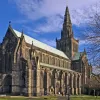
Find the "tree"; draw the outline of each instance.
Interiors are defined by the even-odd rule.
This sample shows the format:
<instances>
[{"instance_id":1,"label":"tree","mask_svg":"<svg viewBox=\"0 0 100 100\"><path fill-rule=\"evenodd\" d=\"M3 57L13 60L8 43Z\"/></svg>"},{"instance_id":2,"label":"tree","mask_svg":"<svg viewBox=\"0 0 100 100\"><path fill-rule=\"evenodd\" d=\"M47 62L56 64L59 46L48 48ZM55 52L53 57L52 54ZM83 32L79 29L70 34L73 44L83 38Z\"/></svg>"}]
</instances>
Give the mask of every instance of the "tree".
<instances>
[{"instance_id":1,"label":"tree","mask_svg":"<svg viewBox=\"0 0 100 100\"><path fill-rule=\"evenodd\" d=\"M100 68L100 2L96 3L98 4L93 5L88 8L85 8L80 14L78 11L74 11L78 14L76 15L82 17L80 18L84 20L84 22L82 26L84 26L84 27L81 32L82 32L82 39L84 39L86 44L87 44L87 53L89 56L90 61L92 62L93 66L97 66L95 67Z\"/></svg>"},{"instance_id":2,"label":"tree","mask_svg":"<svg viewBox=\"0 0 100 100\"><path fill-rule=\"evenodd\" d=\"M89 47L88 48L88 52L87 52L90 57L91 61L92 61L94 66L96 66L100 67L100 13L96 12L95 12L93 16L90 15L89 17L90 19L87 24L87 27L85 31L85 34L84 34L86 38L87 39L85 39L87 43L88 41Z\"/></svg>"}]
</instances>

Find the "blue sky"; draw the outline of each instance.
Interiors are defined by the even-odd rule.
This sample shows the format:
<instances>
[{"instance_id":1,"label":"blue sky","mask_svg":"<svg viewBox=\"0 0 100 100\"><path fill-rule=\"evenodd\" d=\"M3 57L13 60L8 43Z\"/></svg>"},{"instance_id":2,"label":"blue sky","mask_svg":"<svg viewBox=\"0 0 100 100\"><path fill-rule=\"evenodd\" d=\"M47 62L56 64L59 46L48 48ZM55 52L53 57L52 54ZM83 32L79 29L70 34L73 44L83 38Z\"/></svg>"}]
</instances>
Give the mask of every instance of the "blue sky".
<instances>
[{"instance_id":1,"label":"blue sky","mask_svg":"<svg viewBox=\"0 0 100 100\"><path fill-rule=\"evenodd\" d=\"M24 30L24 33L47 44L52 46L55 47L56 45L55 41L56 37L60 39L60 35L63 23L63 18L66 6L67 4L68 6L70 11L72 23L73 23L73 29L75 37L80 40L80 46L79 50L82 51L86 44L84 40L84 39L81 38L82 34L81 35L82 25L85 22L84 19L80 18L77 14L76 12L80 13L80 14L84 15L84 12L82 12L83 9L90 6L94 4L98 1L100 1L100 0L74 0L75 1L73 4L73 0L69 0L70 1L64 0L2 0L0 3L0 42L2 42L2 40L5 34L9 24L9 21L11 21L12 27L17 30L20 31Z\"/></svg>"}]
</instances>

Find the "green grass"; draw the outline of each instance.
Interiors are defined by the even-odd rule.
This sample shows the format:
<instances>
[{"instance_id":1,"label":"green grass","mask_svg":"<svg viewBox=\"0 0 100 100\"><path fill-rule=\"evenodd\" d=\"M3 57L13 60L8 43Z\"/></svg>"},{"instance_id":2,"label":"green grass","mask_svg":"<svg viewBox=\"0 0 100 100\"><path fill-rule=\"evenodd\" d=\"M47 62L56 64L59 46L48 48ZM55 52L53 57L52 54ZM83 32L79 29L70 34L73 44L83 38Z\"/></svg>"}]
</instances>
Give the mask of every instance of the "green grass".
<instances>
[{"instance_id":1,"label":"green grass","mask_svg":"<svg viewBox=\"0 0 100 100\"><path fill-rule=\"evenodd\" d=\"M52 97L54 96L50 97L40 97L32 98L28 98L26 97L27 98L23 97L0 97L0 100L57 100L57 97Z\"/></svg>"},{"instance_id":2,"label":"green grass","mask_svg":"<svg viewBox=\"0 0 100 100\"><path fill-rule=\"evenodd\" d=\"M97 97L93 96L75 96L70 98L72 99L70 100L100 100L100 96Z\"/></svg>"},{"instance_id":3,"label":"green grass","mask_svg":"<svg viewBox=\"0 0 100 100\"><path fill-rule=\"evenodd\" d=\"M29 99L31 98L19 97L0 97L0 100L66 100L66 97L60 97L63 99L57 99L57 97L52 96L48 96L46 97L39 97L33 98ZM73 96L72 95L71 100L100 100L100 95L99 97L89 96Z\"/></svg>"},{"instance_id":4,"label":"green grass","mask_svg":"<svg viewBox=\"0 0 100 100\"><path fill-rule=\"evenodd\" d=\"M97 97L72 97L71 100L100 100L100 97L95 98Z\"/></svg>"}]
</instances>

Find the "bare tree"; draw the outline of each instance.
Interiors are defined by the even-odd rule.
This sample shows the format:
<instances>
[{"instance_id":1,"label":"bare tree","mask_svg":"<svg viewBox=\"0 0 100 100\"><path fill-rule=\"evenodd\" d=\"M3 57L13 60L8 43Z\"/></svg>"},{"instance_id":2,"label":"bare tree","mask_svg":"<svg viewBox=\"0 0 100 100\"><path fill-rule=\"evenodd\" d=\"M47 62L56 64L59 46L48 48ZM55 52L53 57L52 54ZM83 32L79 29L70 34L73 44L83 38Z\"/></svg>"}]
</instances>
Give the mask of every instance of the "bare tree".
<instances>
[{"instance_id":1,"label":"bare tree","mask_svg":"<svg viewBox=\"0 0 100 100\"><path fill-rule=\"evenodd\" d=\"M84 26L83 30L81 31L82 33L82 39L84 39L86 44L87 44L87 52L89 56L89 58L91 61L94 67L95 66L99 68L100 68L100 2L96 3L96 4L82 10L82 12L80 13L76 11L74 13L76 12L79 19L79 15L80 17L80 18L84 20L83 26Z\"/></svg>"},{"instance_id":2,"label":"bare tree","mask_svg":"<svg viewBox=\"0 0 100 100\"><path fill-rule=\"evenodd\" d=\"M90 58L92 61L94 65L95 66L96 66L100 67L100 13L96 12L95 12L93 16L89 16L90 20L88 21L86 31L85 29L85 34L84 34L86 38L86 42L88 42L88 47L89 45L88 49L88 52L87 52L90 57Z\"/></svg>"}]
</instances>

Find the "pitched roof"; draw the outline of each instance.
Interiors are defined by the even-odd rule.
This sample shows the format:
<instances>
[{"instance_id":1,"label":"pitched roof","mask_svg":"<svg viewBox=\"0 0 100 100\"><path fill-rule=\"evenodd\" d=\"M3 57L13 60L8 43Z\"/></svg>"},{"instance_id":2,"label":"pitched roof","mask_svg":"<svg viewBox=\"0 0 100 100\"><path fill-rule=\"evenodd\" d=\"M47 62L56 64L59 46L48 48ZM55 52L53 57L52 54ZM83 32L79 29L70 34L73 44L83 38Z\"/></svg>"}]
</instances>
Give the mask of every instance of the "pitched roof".
<instances>
[{"instance_id":1,"label":"pitched roof","mask_svg":"<svg viewBox=\"0 0 100 100\"><path fill-rule=\"evenodd\" d=\"M32 44L32 40L33 41L33 45L37 47L52 53L65 58L68 59L69 59L63 52L59 50L48 45L37 40L33 38L28 36L25 34L23 34L25 38L25 40L28 44ZM22 33L14 29L13 30L17 36L17 37L21 37L21 35Z\"/></svg>"},{"instance_id":2,"label":"pitched roof","mask_svg":"<svg viewBox=\"0 0 100 100\"><path fill-rule=\"evenodd\" d=\"M79 60L82 55L85 53L83 52L76 52L72 60Z\"/></svg>"}]
</instances>

